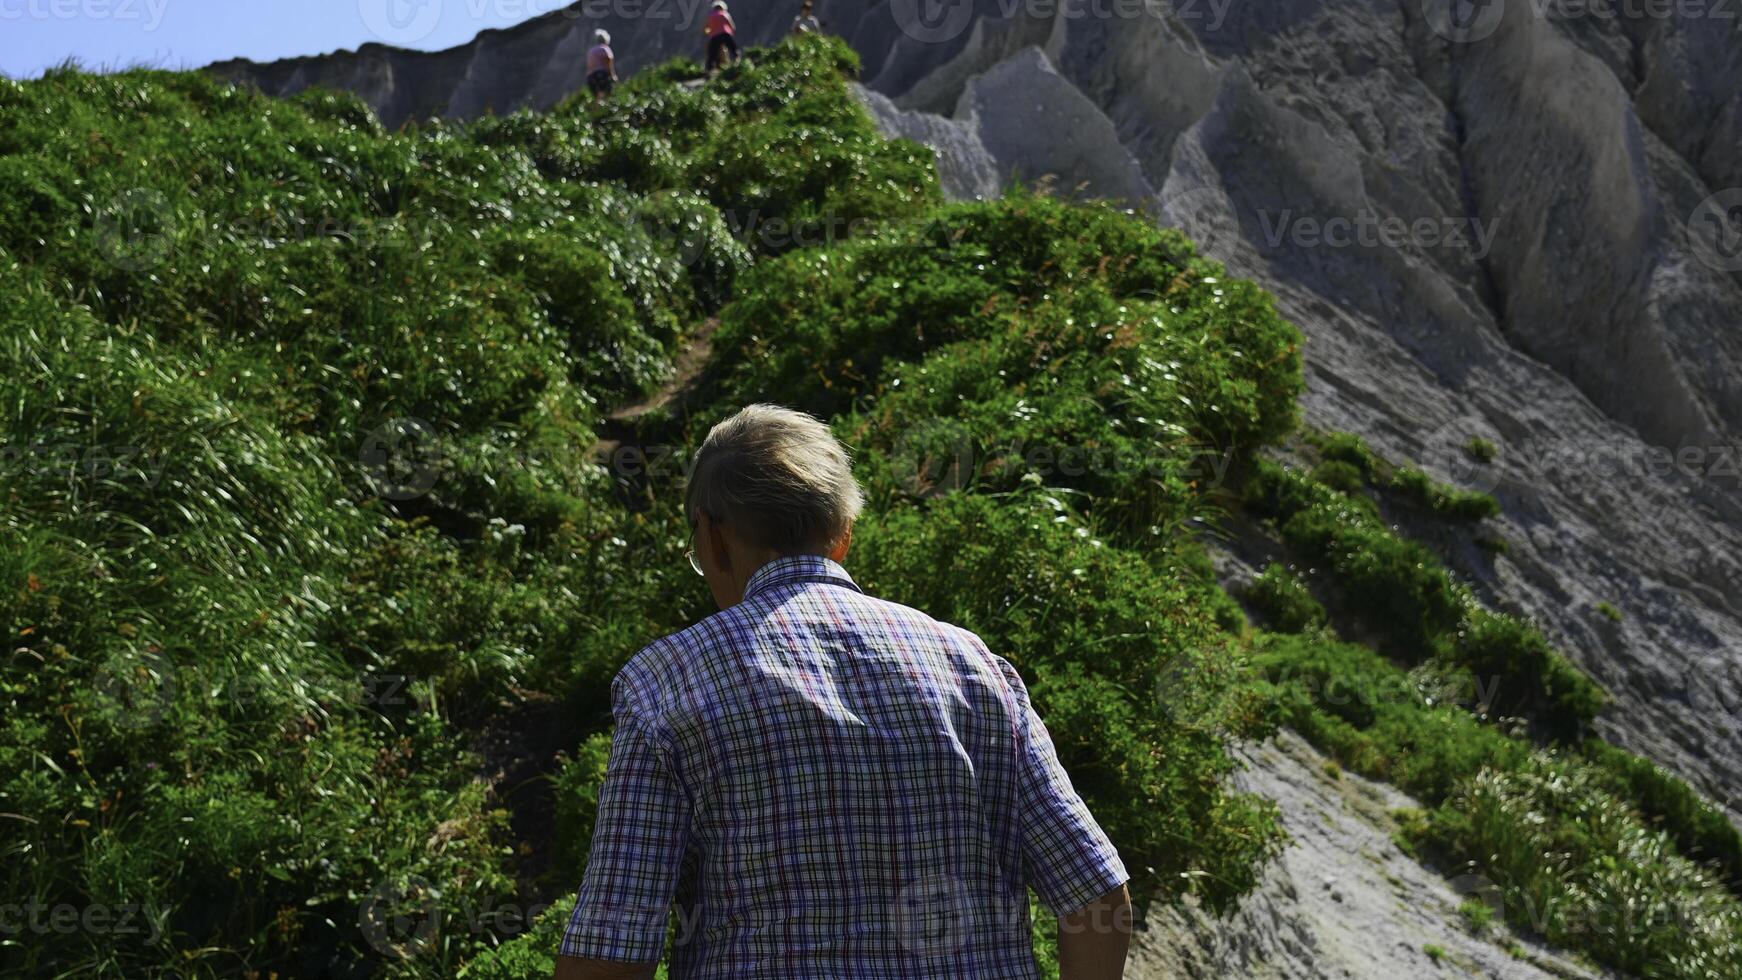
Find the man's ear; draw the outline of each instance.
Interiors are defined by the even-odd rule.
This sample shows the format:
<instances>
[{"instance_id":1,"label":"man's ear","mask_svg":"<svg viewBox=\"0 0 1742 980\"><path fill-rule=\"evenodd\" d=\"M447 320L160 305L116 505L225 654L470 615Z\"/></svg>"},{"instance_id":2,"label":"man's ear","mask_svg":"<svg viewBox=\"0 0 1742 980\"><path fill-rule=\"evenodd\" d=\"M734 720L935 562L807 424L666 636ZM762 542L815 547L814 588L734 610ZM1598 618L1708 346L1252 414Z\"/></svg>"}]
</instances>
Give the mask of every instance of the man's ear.
<instances>
[{"instance_id":1,"label":"man's ear","mask_svg":"<svg viewBox=\"0 0 1742 980\"><path fill-rule=\"evenodd\" d=\"M829 554L829 558L837 563L843 563L849 551L852 538L852 530L850 527L842 536Z\"/></svg>"},{"instance_id":2,"label":"man's ear","mask_svg":"<svg viewBox=\"0 0 1742 980\"><path fill-rule=\"evenodd\" d=\"M720 526L711 516L703 512L700 519L704 524L702 529L707 536L716 564L729 575L732 570L731 555L726 543L725 536Z\"/></svg>"}]
</instances>

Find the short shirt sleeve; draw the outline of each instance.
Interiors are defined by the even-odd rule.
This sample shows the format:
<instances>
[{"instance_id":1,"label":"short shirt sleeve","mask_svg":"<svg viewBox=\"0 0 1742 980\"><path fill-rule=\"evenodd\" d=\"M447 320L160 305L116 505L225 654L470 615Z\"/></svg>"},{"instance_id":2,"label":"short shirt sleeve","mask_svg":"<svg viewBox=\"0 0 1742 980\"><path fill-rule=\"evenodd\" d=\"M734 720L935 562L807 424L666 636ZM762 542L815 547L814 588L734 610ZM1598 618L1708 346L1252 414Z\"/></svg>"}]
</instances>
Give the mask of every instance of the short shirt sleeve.
<instances>
[{"instance_id":1,"label":"short shirt sleeve","mask_svg":"<svg viewBox=\"0 0 1742 980\"><path fill-rule=\"evenodd\" d=\"M690 807L656 723L640 706L632 685L621 674L613 686L614 731L583 883L560 949L562 955L587 959L642 963L657 961L663 950L668 915L677 888L690 829Z\"/></svg>"},{"instance_id":2,"label":"short shirt sleeve","mask_svg":"<svg viewBox=\"0 0 1742 980\"><path fill-rule=\"evenodd\" d=\"M1042 902L1057 916L1080 911L1092 901L1130 880L1114 845L1093 818L1085 802L1074 789L1057 756L1050 734L1032 705L1025 684L1012 664L997 658L1016 699L1020 770L1017 786L1018 824L1025 875Z\"/></svg>"}]
</instances>

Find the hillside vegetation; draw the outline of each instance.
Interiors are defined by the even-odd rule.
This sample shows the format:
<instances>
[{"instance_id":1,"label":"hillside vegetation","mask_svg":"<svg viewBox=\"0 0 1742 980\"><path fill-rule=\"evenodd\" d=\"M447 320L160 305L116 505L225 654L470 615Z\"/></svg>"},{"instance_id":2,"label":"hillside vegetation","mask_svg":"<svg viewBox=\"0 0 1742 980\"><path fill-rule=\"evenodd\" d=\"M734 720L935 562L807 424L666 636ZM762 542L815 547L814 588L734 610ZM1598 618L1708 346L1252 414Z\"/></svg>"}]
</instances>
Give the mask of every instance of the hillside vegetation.
<instances>
[{"instance_id":1,"label":"hillside vegetation","mask_svg":"<svg viewBox=\"0 0 1742 980\"><path fill-rule=\"evenodd\" d=\"M1225 789L1236 744L1289 724L1354 769L1397 783L1423 801L1405 837L1428 861L1495 881L1506 921L1641 976L1719 978L1742 971L1741 850L1731 825L1677 780L1587 734L1605 698L1527 623L1486 609L1426 545L1397 534L1395 513L1466 526L1494 509L1336 436L1318 439L1311 473L1272 458L1296 431L1301 339L1262 292L1196 255L1185 238L1126 213L1020 193L985 204L944 205L926 149L879 137L844 85L857 63L845 46L821 39L765 51L701 89L681 61L634 79L604 111L578 99L553 111L385 132L355 99L320 92L274 101L193 74L53 72L35 83L0 82L0 603L7 640L0 676L0 890L35 909L0 937L0 966L10 976L530 977L547 972L565 905L580 878L609 732L608 680L640 646L709 612L704 586L683 561L682 450L742 403L771 400L818 413L854 448L871 501L848 566L868 589L976 630L1024 672L1073 778L1121 848L1140 900L1233 905L1285 843L1273 804ZM1218 586L1201 542L1229 519L1261 526L1286 556L1237 602ZM692 341L713 330L695 387L642 413L613 413L654 393Z\"/></svg>"}]
</instances>

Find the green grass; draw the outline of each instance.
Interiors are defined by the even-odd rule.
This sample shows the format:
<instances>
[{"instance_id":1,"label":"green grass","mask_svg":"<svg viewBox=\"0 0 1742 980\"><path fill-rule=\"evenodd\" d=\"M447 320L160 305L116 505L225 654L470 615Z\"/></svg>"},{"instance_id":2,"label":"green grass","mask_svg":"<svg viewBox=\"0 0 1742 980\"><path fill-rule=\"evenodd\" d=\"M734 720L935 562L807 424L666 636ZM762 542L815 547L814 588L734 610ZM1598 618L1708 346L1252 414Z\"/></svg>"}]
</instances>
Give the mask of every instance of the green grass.
<instances>
[{"instance_id":1,"label":"green grass","mask_svg":"<svg viewBox=\"0 0 1742 980\"><path fill-rule=\"evenodd\" d=\"M1297 575L1280 564L1273 562L1246 587L1242 597L1265 617L1268 627L1278 632L1297 633L1305 632L1325 625L1327 618L1325 610Z\"/></svg>"},{"instance_id":2,"label":"green grass","mask_svg":"<svg viewBox=\"0 0 1742 980\"><path fill-rule=\"evenodd\" d=\"M0 677L0 804L9 828L0 887L48 906L126 908L153 922L151 941L101 928L0 946L0 972L110 976L441 975L520 928L503 907L573 885L579 868L557 867L548 883L517 882L516 851L551 849L572 862L585 835L585 754L558 779L566 822L556 840L519 841L503 788L481 781L476 739L532 692L559 701L574 746L608 723L606 684L617 665L649 639L691 620L707 601L683 566L676 508L629 501L587 454L606 409L647 391L668 371L679 337L720 305L767 243L732 222L747 203L795 216L856 208L895 220L937 200L928 151L879 138L839 81L852 56L830 44L783 48L728 83L690 94L665 86L632 93L597 118L579 101L552 112L385 133L356 99L318 92L280 102L229 89L200 74L53 72L37 83L0 82L0 206L24 208L0 223L0 345L7 479L0 501L0 616L10 652ZM731 185L714 180L728 124L797 139L821 120L834 135L806 151L735 160ZM369 927L398 913L439 925L432 934ZM409 418L431 453L395 442Z\"/></svg>"},{"instance_id":3,"label":"green grass","mask_svg":"<svg viewBox=\"0 0 1742 980\"><path fill-rule=\"evenodd\" d=\"M1484 463L1492 463L1499 455L1498 447L1491 441L1480 437L1472 437L1464 446L1465 452L1474 460Z\"/></svg>"}]
</instances>

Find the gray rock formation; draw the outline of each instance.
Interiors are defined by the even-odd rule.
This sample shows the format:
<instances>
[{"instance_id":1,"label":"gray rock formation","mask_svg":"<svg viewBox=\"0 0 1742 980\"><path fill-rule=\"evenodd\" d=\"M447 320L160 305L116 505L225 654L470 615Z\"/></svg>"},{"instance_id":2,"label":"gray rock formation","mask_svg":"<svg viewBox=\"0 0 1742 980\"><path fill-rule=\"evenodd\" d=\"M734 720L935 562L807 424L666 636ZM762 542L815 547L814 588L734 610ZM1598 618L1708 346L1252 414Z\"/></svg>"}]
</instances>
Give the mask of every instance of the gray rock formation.
<instances>
[{"instance_id":1,"label":"gray rock formation","mask_svg":"<svg viewBox=\"0 0 1742 980\"><path fill-rule=\"evenodd\" d=\"M1052 177L1058 189L1127 198L1186 230L1235 274L1261 282L1307 335L1308 422L1359 433L1389 458L1418 461L1440 478L1497 494L1510 553L1495 561L1469 555L1462 570L1493 604L1528 614L1617 700L1600 722L1603 734L1672 768L1720 801L1742 798L1742 267L1742 25L1735 7L1533 0L1029 0L875 0L866 6L820 0L819 13L863 55L866 105L887 131L932 144L952 196L992 195L1009 180ZM1338 787L1314 782L1311 757L1289 742L1255 754L1251 786L1284 799L1298 844L1233 920L1210 923L1183 912L1150 932L1142 954L1161 976L1426 976L1419 946L1434 941L1482 976L1539 976L1540 971L1459 936L1443 883L1383 850L1373 816ZM357 90L391 123L418 114L550 105L579 86L577 41L596 25L562 12L428 56L379 47L264 66L233 62L210 69L282 93L319 83ZM696 25L674 16L607 19L628 69L697 48ZM738 0L734 7L750 41L772 41L791 22L788 2ZM1462 449L1475 436L1500 447L1493 464L1476 464ZM1325 902L1320 877L1337 876L1346 900ZM1600 601L1622 610L1620 623L1597 613ZM1572 966L1544 962L1549 973L1580 976Z\"/></svg>"}]
</instances>

